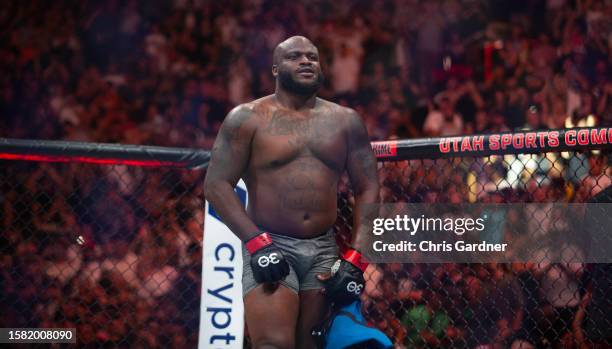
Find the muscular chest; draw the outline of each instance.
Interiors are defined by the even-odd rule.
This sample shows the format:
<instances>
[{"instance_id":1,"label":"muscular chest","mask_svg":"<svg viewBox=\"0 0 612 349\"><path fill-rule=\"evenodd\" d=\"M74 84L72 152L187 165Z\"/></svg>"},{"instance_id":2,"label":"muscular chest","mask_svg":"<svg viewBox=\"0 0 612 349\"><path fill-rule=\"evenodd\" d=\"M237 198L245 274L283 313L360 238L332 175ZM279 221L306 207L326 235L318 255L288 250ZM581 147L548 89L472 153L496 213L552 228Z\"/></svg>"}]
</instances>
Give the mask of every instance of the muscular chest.
<instances>
[{"instance_id":1,"label":"muscular chest","mask_svg":"<svg viewBox=\"0 0 612 349\"><path fill-rule=\"evenodd\" d=\"M328 167L339 172L344 168L346 156L346 137L340 122L331 115L326 115L322 113L305 115L276 112L258 129L253 144L252 159L257 166L269 166L274 167L286 164L301 156L311 156L316 158Z\"/></svg>"}]
</instances>

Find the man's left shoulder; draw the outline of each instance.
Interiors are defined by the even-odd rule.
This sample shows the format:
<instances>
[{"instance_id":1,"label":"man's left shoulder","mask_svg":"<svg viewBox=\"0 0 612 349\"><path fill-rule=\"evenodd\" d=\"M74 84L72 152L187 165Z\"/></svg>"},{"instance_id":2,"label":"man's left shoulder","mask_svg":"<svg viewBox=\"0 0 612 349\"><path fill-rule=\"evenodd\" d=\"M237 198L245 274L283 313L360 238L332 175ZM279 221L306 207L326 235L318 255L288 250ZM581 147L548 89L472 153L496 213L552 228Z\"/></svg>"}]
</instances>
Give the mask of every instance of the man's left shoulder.
<instances>
[{"instance_id":1,"label":"man's left shoulder","mask_svg":"<svg viewBox=\"0 0 612 349\"><path fill-rule=\"evenodd\" d=\"M336 117L340 117L349 122L354 121L358 121L354 118L360 119L359 115L354 109L340 105L336 103L320 98L317 98L317 101L321 108L332 114Z\"/></svg>"}]
</instances>

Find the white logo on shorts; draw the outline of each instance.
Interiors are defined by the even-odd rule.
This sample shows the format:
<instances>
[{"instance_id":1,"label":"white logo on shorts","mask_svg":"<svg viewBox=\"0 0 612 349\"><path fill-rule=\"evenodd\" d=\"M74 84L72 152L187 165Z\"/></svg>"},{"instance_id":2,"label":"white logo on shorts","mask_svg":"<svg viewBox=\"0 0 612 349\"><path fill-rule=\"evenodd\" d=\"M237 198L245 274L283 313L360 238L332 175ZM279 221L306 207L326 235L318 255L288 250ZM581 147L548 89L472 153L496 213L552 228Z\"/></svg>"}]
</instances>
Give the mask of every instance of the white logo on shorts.
<instances>
[{"instance_id":1,"label":"white logo on shorts","mask_svg":"<svg viewBox=\"0 0 612 349\"><path fill-rule=\"evenodd\" d=\"M349 293L353 293L357 295L360 295L361 291L362 291L363 285L358 283L354 281L350 281L347 285L347 288L346 288Z\"/></svg>"},{"instance_id":2,"label":"white logo on shorts","mask_svg":"<svg viewBox=\"0 0 612 349\"><path fill-rule=\"evenodd\" d=\"M264 268L270 265L271 264L277 264L281 261L277 258L277 253L271 253L271 254L267 256L263 256L259 257L257 262L259 266Z\"/></svg>"},{"instance_id":3,"label":"white logo on shorts","mask_svg":"<svg viewBox=\"0 0 612 349\"><path fill-rule=\"evenodd\" d=\"M341 260L339 259L332 265L331 270L331 275L333 276L339 269L341 264Z\"/></svg>"}]
</instances>

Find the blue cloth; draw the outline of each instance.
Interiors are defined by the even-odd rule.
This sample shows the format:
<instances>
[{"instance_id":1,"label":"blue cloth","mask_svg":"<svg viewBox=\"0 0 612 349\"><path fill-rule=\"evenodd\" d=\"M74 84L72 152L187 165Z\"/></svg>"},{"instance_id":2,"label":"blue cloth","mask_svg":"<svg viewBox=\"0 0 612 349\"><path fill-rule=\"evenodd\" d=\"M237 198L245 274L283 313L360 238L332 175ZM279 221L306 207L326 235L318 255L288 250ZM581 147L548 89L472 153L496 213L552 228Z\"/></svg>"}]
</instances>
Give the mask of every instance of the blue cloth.
<instances>
[{"instance_id":1,"label":"blue cloth","mask_svg":"<svg viewBox=\"0 0 612 349\"><path fill-rule=\"evenodd\" d=\"M333 321L327 334L326 343L326 349L343 349L358 344L368 342L368 348L382 349L391 348L392 343L383 332L375 328L368 326L361 312L361 304L358 300L353 303L344 307L338 312Z\"/></svg>"}]
</instances>

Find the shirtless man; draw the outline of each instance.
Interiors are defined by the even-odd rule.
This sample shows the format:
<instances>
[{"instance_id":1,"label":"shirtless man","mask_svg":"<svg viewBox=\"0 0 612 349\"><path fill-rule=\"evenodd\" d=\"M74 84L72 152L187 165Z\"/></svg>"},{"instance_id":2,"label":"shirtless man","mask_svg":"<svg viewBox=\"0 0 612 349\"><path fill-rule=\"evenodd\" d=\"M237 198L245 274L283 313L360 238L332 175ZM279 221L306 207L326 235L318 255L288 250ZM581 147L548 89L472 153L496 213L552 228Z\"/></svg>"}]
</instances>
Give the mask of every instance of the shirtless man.
<instances>
[{"instance_id":1,"label":"shirtless man","mask_svg":"<svg viewBox=\"0 0 612 349\"><path fill-rule=\"evenodd\" d=\"M378 196L376 162L364 125L355 111L316 97L323 80L317 48L305 37L294 36L279 44L274 50L272 72L276 80L275 94L236 107L226 117L217 136L205 182L205 196L233 233L243 241L244 270L243 275L243 292L248 329L254 349L310 349L316 347L310 330L326 316L329 303L346 304L358 298L364 284L363 271L366 266L357 250L362 239L354 228L350 245L355 248L339 258L332 227L337 217L337 187L340 175L347 170L355 197L354 217L358 217L363 204L376 203ZM249 203L246 212L233 190L240 177L244 179L248 189Z\"/></svg>"}]
</instances>

